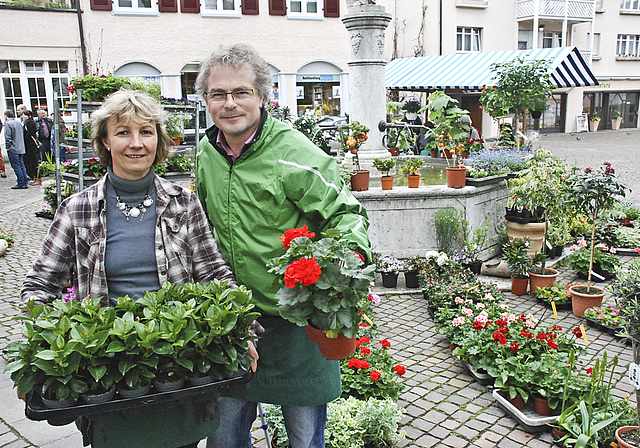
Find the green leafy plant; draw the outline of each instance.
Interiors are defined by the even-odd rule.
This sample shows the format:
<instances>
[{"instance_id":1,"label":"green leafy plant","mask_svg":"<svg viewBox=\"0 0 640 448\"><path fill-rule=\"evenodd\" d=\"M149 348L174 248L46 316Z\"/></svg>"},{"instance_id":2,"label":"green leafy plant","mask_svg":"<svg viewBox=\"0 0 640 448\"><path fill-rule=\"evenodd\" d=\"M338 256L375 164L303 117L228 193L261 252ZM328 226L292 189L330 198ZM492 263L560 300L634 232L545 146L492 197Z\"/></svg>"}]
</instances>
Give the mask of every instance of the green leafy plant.
<instances>
[{"instance_id":1,"label":"green leafy plant","mask_svg":"<svg viewBox=\"0 0 640 448\"><path fill-rule=\"evenodd\" d=\"M281 239L287 252L279 257L272 258L267 264L269 272L276 275L279 288L275 296L278 301L279 312L282 317L300 326L310 325L327 333L327 337L334 338L341 332L347 337L353 337L362 318L358 308L359 301L368 295L370 283L375 279L375 265L366 266L359 256L342 240L342 233L333 228L322 234L323 238L314 242L315 233L309 233L306 225L299 229L288 229Z\"/></svg>"},{"instance_id":2,"label":"green leafy plant","mask_svg":"<svg viewBox=\"0 0 640 448\"><path fill-rule=\"evenodd\" d=\"M339 148L341 155L347 152L351 152L355 156L353 157L355 168L356 170L360 171L360 167L358 155L358 151L360 147L368 138L369 128L354 120L355 121L350 121L348 130L345 130L340 124L338 127L338 136Z\"/></svg>"},{"instance_id":3,"label":"green leafy plant","mask_svg":"<svg viewBox=\"0 0 640 448\"><path fill-rule=\"evenodd\" d=\"M596 307L585 310L584 315L587 318L594 320L603 325L614 328L622 327L623 321L624 310L621 308L613 304L608 304L600 307Z\"/></svg>"},{"instance_id":4,"label":"green leafy plant","mask_svg":"<svg viewBox=\"0 0 640 448\"><path fill-rule=\"evenodd\" d=\"M464 115L469 114L467 110L462 109L457 106L458 101L445 94L443 91L435 91L429 95L428 99L429 105L429 120L434 124L433 133L437 147L441 151L451 155L456 159L460 156L457 162L453 159L453 165L462 165L461 151L464 149L464 141L468 138L470 129L468 125L460 123L460 118ZM448 156L447 162L449 165L450 159Z\"/></svg>"},{"instance_id":5,"label":"green leafy plant","mask_svg":"<svg viewBox=\"0 0 640 448\"><path fill-rule=\"evenodd\" d=\"M437 210L434 216L434 225L436 233L436 239L438 250L449 255L453 254L456 244L456 242L459 238L462 229L461 220L461 213L452 207L445 207Z\"/></svg>"},{"instance_id":6,"label":"green leafy plant","mask_svg":"<svg viewBox=\"0 0 640 448\"><path fill-rule=\"evenodd\" d=\"M317 118L313 115L304 115L294 120L292 124L293 128L301 132L313 143L321 149L328 147L331 140L331 138L329 134L322 131L317 125Z\"/></svg>"},{"instance_id":7,"label":"green leafy plant","mask_svg":"<svg viewBox=\"0 0 640 448\"><path fill-rule=\"evenodd\" d=\"M538 287L535 292L536 296L540 299L548 303L554 302L558 304L571 302L571 294L569 288L573 285L570 283L565 284L555 284L552 286Z\"/></svg>"},{"instance_id":8,"label":"green leafy plant","mask_svg":"<svg viewBox=\"0 0 640 448\"><path fill-rule=\"evenodd\" d=\"M570 247L571 253L569 257L569 266L578 273L581 277L590 279L593 271L606 278L612 275L621 265L620 259L615 255L609 252L609 249L604 246L594 248L593 255L586 245L586 241L582 240L578 244ZM580 244L584 245L581 248Z\"/></svg>"},{"instance_id":9,"label":"green leafy plant","mask_svg":"<svg viewBox=\"0 0 640 448\"><path fill-rule=\"evenodd\" d=\"M101 164L100 160L97 158L90 158L83 161L83 176L88 177L100 177L105 174L106 174L107 170L105 166ZM71 160L63 163L61 167L62 171L73 174L78 174L79 169L79 165L78 160Z\"/></svg>"},{"instance_id":10,"label":"green leafy plant","mask_svg":"<svg viewBox=\"0 0 640 448\"><path fill-rule=\"evenodd\" d=\"M185 138L185 126L189 123L192 118L190 114L183 112L175 112L170 115L165 124L166 128L168 134L171 139L175 139L179 138L181 139Z\"/></svg>"},{"instance_id":11,"label":"green leafy plant","mask_svg":"<svg viewBox=\"0 0 640 448\"><path fill-rule=\"evenodd\" d=\"M460 231L458 235L458 243L462 250L457 254L463 257L463 264L470 264L479 261L481 253L487 246L489 225L488 223L478 228L472 228L470 224L467 220L460 218Z\"/></svg>"},{"instance_id":12,"label":"green leafy plant","mask_svg":"<svg viewBox=\"0 0 640 448\"><path fill-rule=\"evenodd\" d=\"M422 158L410 158L402 165L401 170L402 174L407 175L418 175L420 170L424 163Z\"/></svg>"},{"instance_id":13,"label":"green leafy plant","mask_svg":"<svg viewBox=\"0 0 640 448\"><path fill-rule=\"evenodd\" d=\"M506 263L511 276L517 278L525 278L532 262L531 258L527 251L530 246L530 241L529 237L516 237L502 245L502 258Z\"/></svg>"},{"instance_id":14,"label":"green leafy plant","mask_svg":"<svg viewBox=\"0 0 640 448\"><path fill-rule=\"evenodd\" d=\"M15 241L14 236L12 233L7 233L4 229L0 228L0 239L6 240L8 248L12 247Z\"/></svg>"},{"instance_id":15,"label":"green leafy plant","mask_svg":"<svg viewBox=\"0 0 640 448\"><path fill-rule=\"evenodd\" d=\"M55 179L49 179L42 183L43 194L45 203L52 207L58 207L57 198L57 185ZM77 186L71 183L61 179L60 187L61 191L61 201L69 197L73 194L77 192Z\"/></svg>"},{"instance_id":16,"label":"green leafy plant","mask_svg":"<svg viewBox=\"0 0 640 448\"><path fill-rule=\"evenodd\" d=\"M384 177L389 176L389 172L394 168L396 164L396 160L392 158L380 159L382 158L374 158L372 166L376 168L381 172Z\"/></svg>"}]
</instances>

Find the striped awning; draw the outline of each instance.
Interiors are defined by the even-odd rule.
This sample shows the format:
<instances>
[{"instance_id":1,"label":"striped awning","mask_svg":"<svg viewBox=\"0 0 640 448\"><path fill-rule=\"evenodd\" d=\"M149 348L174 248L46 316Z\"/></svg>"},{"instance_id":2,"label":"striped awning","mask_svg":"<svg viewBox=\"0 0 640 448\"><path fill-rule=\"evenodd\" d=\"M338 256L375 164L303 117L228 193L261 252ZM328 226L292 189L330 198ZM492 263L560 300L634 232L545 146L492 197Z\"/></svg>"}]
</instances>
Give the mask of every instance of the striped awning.
<instances>
[{"instance_id":1,"label":"striped awning","mask_svg":"<svg viewBox=\"0 0 640 448\"><path fill-rule=\"evenodd\" d=\"M393 60L385 67L386 88L401 90L426 89L478 89L485 85L493 85L491 65L522 57L526 59L545 59L549 61L549 65L552 84L559 88L570 87L591 86L599 84L597 80L577 48L573 47L558 47L552 48L481 53L481 52L437 56L404 58Z\"/></svg>"}]
</instances>

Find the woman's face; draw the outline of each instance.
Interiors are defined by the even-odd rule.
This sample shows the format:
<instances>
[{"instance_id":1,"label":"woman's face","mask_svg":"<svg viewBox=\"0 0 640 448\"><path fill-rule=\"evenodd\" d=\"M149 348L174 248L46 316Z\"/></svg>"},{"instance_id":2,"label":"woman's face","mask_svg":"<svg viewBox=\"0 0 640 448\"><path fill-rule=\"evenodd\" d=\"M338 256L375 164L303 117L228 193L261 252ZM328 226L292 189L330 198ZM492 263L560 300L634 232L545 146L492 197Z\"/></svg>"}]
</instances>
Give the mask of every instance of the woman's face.
<instances>
[{"instance_id":1,"label":"woman's face","mask_svg":"<svg viewBox=\"0 0 640 448\"><path fill-rule=\"evenodd\" d=\"M107 121L107 136L102 140L105 147L110 148L112 160L112 168L115 175L124 179L135 180L144 177L152 166L155 159L158 139L155 122L149 121L138 122L130 119L118 121L114 116Z\"/></svg>"}]
</instances>

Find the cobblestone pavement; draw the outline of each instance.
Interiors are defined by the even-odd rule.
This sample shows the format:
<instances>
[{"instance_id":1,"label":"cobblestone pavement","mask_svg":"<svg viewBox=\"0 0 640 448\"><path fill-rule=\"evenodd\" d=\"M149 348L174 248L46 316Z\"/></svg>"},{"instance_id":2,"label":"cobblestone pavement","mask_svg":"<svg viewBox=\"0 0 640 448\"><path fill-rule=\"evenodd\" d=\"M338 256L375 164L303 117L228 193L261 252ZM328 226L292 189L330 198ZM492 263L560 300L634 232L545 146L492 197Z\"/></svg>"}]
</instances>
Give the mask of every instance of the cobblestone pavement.
<instances>
[{"instance_id":1,"label":"cobblestone pavement","mask_svg":"<svg viewBox=\"0 0 640 448\"><path fill-rule=\"evenodd\" d=\"M392 344L392 350L398 362L406 366L405 388L398 405L405 409L401 427L408 435L398 446L427 447L548 447L552 444L549 432L529 434L498 407L489 388L478 384L455 360L444 337L436 333L434 324L427 314L427 304L418 290L404 289L401 275L398 290L377 289L385 298L377 310L376 319L381 325L381 332ZM0 348L19 337L19 322L12 319L18 314L16 306L19 288L23 278L40 249L41 242L50 224L50 220L34 217L41 208L42 196L40 185L23 190L9 190L15 183L15 176L7 163L7 178L0 178L0 227L15 236L16 244L0 261ZM542 146L563 157L581 166L597 166L608 159L632 187L640 181L632 170L638 158L640 130L632 130L628 135L626 131L608 131L576 136L553 134L541 138ZM78 448L82 446L81 439L74 425L56 427L26 419L24 412L24 403L17 399L8 375L0 374L0 448L36 447L59 448ZM632 390L626 377L627 367L632 358L631 350L610 335L588 328L587 360L601 356L605 349L611 357L619 353L620 363L616 370L614 394L621 398L630 395ZM516 312L532 313L546 324L557 324L567 329L583 322L564 310L557 321L528 295L518 297L505 293ZM254 434L255 446L263 448L267 445L256 421ZM562 267L559 282L573 281L572 273ZM504 279L491 278L502 286L508 284ZM0 369L4 369L7 360L0 356ZM630 197L637 202L638 193Z\"/></svg>"}]
</instances>

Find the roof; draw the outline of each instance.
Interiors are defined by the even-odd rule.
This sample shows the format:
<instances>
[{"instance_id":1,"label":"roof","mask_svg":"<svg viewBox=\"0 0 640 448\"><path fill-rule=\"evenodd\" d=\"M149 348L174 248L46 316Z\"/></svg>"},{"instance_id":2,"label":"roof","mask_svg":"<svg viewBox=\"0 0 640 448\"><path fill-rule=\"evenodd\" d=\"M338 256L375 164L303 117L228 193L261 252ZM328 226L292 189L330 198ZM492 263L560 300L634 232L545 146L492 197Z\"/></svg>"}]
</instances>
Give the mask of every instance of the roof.
<instances>
[{"instance_id":1,"label":"roof","mask_svg":"<svg viewBox=\"0 0 640 448\"><path fill-rule=\"evenodd\" d=\"M478 89L485 85L493 85L491 65L522 57L526 59L547 59L550 63L551 83L559 88L598 85L597 80L577 48L575 46L513 51L487 52L476 52L437 56L404 58L393 60L385 67L385 84L387 88L402 90L425 89Z\"/></svg>"}]
</instances>

